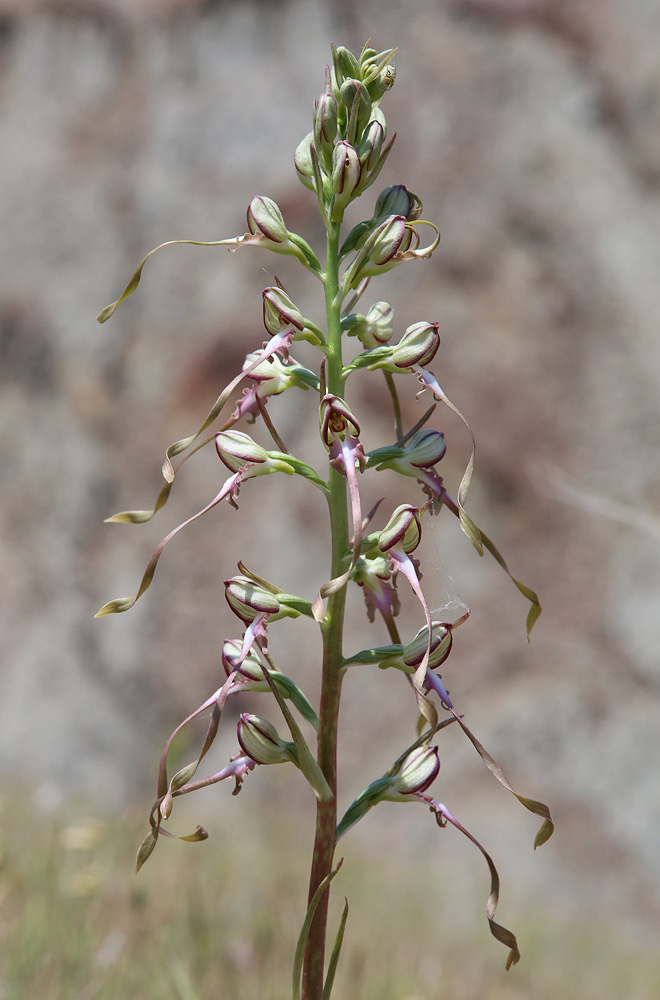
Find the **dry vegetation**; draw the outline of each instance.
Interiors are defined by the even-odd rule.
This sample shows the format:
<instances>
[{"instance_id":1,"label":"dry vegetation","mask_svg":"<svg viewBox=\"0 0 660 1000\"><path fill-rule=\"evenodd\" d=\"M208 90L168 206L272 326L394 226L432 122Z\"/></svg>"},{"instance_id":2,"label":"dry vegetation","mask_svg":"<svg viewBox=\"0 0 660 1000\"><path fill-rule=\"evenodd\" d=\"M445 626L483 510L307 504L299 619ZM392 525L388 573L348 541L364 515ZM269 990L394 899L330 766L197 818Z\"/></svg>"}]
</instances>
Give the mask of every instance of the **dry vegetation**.
<instances>
[{"instance_id":1,"label":"dry vegetation","mask_svg":"<svg viewBox=\"0 0 660 1000\"><path fill-rule=\"evenodd\" d=\"M164 843L147 870L136 879L132 872L134 851L145 819L127 814L105 822L80 809L40 816L21 795L6 791L2 804L3 823L0 868L0 998L7 1000L285 1000L290 994L288 960L299 924L299 900L290 888L301 874L302 858L297 851L297 832L287 828L279 810L271 805L258 813L255 833L232 830L226 817L215 816L212 840L202 845ZM338 995L346 1000L544 1000L561 996L564 1000L651 1000L660 994L660 969L652 948L642 953L599 927L562 924L539 908L531 920L517 917L524 961L507 975L478 906L471 926L452 921L451 908L436 905L423 890L425 876L419 865L396 869L396 888L385 856L353 857L348 850L345 879L339 891L350 895L351 926L338 982Z\"/></svg>"}]
</instances>

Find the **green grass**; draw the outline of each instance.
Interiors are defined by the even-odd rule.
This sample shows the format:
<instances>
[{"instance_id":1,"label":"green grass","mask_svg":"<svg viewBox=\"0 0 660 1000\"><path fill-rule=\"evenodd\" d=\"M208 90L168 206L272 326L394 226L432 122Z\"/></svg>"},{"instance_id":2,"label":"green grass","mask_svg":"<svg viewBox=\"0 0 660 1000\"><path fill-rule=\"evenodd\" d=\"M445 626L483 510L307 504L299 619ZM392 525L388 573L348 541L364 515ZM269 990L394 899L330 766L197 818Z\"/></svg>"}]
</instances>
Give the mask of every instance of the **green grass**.
<instances>
[{"instance_id":1,"label":"green grass","mask_svg":"<svg viewBox=\"0 0 660 1000\"><path fill-rule=\"evenodd\" d=\"M164 841L137 878L132 874L135 850L145 830L144 815L98 820L76 807L44 818L18 795L7 792L0 803L0 1000L290 1000L290 964L302 915L306 864L302 834L283 820L272 805L259 813L257 827L249 833L218 818L212 839L200 845ZM484 930L483 898L476 899L474 925L453 921L450 907L444 908L425 892L426 875L419 865L397 859L395 885L382 886L390 861L382 856L352 857L348 846L344 880L330 910L337 922L346 891L352 904L335 992L336 1000L551 1000L655 1000L660 994L660 965L653 950L638 951L618 938L613 927L571 926L542 915L524 922L523 962L508 974L503 969L506 953ZM235 823L241 810L231 809Z\"/></svg>"}]
</instances>

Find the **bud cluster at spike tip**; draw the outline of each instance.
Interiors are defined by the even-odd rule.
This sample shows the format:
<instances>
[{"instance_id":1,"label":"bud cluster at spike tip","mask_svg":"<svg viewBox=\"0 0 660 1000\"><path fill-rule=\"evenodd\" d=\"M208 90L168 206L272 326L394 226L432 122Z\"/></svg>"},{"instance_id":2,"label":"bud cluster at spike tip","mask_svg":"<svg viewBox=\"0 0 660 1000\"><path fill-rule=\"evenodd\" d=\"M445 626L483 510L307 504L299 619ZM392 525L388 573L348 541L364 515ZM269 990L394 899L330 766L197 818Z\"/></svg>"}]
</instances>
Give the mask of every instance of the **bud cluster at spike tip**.
<instances>
[{"instance_id":1,"label":"bud cluster at spike tip","mask_svg":"<svg viewBox=\"0 0 660 1000\"><path fill-rule=\"evenodd\" d=\"M366 48L358 58L342 45L333 49L333 65L328 78L325 92L314 102L312 129L300 142L294 154L295 167L299 178L306 187L316 191L329 221L340 222L347 205L375 181L388 156L393 140L386 142L386 122L378 103L394 82L395 72L389 60L395 50L380 52Z\"/></svg>"}]
</instances>

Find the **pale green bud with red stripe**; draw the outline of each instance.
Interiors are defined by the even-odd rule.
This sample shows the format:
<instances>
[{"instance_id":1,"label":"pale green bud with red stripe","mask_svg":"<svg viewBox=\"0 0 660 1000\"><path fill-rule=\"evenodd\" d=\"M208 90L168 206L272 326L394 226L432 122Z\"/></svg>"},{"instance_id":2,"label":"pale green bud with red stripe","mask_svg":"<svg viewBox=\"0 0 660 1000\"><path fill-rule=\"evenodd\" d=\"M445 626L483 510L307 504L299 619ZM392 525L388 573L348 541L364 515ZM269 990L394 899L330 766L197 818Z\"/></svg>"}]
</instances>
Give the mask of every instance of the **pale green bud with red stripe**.
<instances>
[{"instance_id":1,"label":"pale green bud with red stripe","mask_svg":"<svg viewBox=\"0 0 660 1000\"><path fill-rule=\"evenodd\" d=\"M386 552L396 546L400 547L408 554L416 549L421 539L421 523L419 509L409 504L403 504L396 508L386 526L380 533L378 546L381 552Z\"/></svg>"},{"instance_id":2,"label":"pale green bud with red stripe","mask_svg":"<svg viewBox=\"0 0 660 1000\"><path fill-rule=\"evenodd\" d=\"M241 713L237 727L237 736L239 744L244 753L257 763L266 765L289 762L297 763L297 756L295 746L292 742L282 740L273 725L266 720L256 715L245 713Z\"/></svg>"}]
</instances>

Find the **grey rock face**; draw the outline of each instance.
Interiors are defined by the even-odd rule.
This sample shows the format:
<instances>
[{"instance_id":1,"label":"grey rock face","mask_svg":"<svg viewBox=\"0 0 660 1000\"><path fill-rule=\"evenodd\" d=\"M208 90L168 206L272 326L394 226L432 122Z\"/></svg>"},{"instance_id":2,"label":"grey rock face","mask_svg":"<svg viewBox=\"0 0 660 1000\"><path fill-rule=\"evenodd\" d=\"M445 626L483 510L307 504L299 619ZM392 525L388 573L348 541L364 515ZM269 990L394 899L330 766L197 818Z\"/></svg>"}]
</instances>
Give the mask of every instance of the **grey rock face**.
<instances>
[{"instance_id":1,"label":"grey rock face","mask_svg":"<svg viewBox=\"0 0 660 1000\"><path fill-rule=\"evenodd\" d=\"M0 683L0 760L6 773L27 776L59 793L83 787L116 799L138 790L170 721L217 686L220 642L234 626L222 600L222 581L239 558L294 589L315 589L323 578L324 542L316 530L319 512L304 496L289 502L288 483L246 484L240 515L224 510L173 543L151 593L128 616L93 623L90 616L105 600L132 591L159 537L213 496L223 473L211 457L190 468L165 515L145 528L100 525L117 509L151 506L160 486L159 468L166 445L194 429L246 351L262 342L259 290L275 271L304 308L313 299L297 273L259 251L170 247L149 263L139 293L102 329L93 320L152 246L170 238L216 239L244 232L245 207L256 192L276 197L291 228L319 238L312 197L296 180L291 153L307 130L330 40L399 46L397 85L389 98L388 119L400 134L382 181L402 181L425 198L425 214L440 223L444 239L431 263L393 275L390 290L401 328L420 318L439 319L443 344L434 366L445 389L471 420L480 447L471 508L520 576L539 589L545 609L530 650L524 648L521 601L493 566L481 565L450 526L442 529L442 549L460 596L474 610L444 675L512 771L522 756L530 791L585 819L588 830L606 823L619 851L658 872L656 763L659 749L660 385L660 129L659 8L644 2L533 4L489 0L392 6L311 2L177 3L6 3L0 6L0 156L0 469L2 477L0 620L5 660ZM252 511L268 535L263 496L285 513L278 533L288 553L285 567L246 525ZM441 414L448 441L447 479L457 483L467 446L459 424ZM281 428L304 451L309 401L299 395ZM365 422L378 435L377 400L364 398ZM532 786L542 770L543 794ZM293 539L305 533L300 556Z\"/></svg>"}]
</instances>

